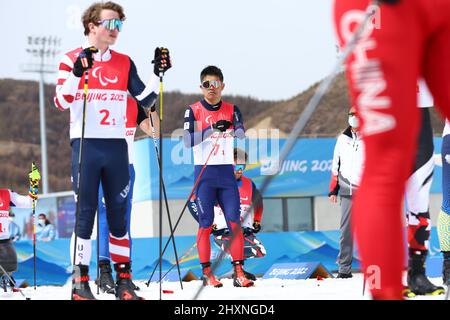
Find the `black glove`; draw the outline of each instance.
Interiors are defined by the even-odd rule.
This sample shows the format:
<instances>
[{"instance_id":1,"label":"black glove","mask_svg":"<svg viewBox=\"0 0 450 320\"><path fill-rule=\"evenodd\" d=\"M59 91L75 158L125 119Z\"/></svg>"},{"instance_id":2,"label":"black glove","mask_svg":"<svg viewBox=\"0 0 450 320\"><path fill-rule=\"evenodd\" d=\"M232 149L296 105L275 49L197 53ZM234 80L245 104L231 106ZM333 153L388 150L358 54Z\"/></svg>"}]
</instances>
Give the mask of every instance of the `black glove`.
<instances>
[{"instance_id":1,"label":"black glove","mask_svg":"<svg viewBox=\"0 0 450 320\"><path fill-rule=\"evenodd\" d=\"M378 0L379 3L394 4L396 4L400 2L400 0Z\"/></svg>"},{"instance_id":2,"label":"black glove","mask_svg":"<svg viewBox=\"0 0 450 320\"><path fill-rule=\"evenodd\" d=\"M94 63L92 54L99 52L97 51L99 50L92 46L81 51L77 59L74 64L73 70L72 71L75 76L80 77L82 76L85 71L92 68L93 64Z\"/></svg>"},{"instance_id":3,"label":"black glove","mask_svg":"<svg viewBox=\"0 0 450 320\"><path fill-rule=\"evenodd\" d=\"M216 129L222 132L224 132L233 125L232 124L230 121L224 120L220 120L218 121L212 125L213 129Z\"/></svg>"},{"instance_id":4,"label":"black glove","mask_svg":"<svg viewBox=\"0 0 450 320\"><path fill-rule=\"evenodd\" d=\"M151 62L154 63L154 71L155 75L159 76L161 72L164 73L169 69L172 67L169 51L167 48L159 47L158 46L155 50L154 60Z\"/></svg>"},{"instance_id":5,"label":"black glove","mask_svg":"<svg viewBox=\"0 0 450 320\"><path fill-rule=\"evenodd\" d=\"M253 222L253 227L254 233L258 233L261 229L261 225L260 222L256 221Z\"/></svg>"}]
</instances>

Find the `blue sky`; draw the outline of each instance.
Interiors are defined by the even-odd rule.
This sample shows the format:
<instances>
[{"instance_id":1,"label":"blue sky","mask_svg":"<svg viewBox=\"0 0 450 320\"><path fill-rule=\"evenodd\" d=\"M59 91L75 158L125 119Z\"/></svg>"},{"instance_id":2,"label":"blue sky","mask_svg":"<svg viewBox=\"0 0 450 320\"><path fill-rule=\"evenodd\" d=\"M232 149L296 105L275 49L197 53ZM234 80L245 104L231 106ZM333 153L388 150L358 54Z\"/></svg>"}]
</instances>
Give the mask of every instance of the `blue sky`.
<instances>
[{"instance_id":1,"label":"blue sky","mask_svg":"<svg viewBox=\"0 0 450 320\"><path fill-rule=\"evenodd\" d=\"M210 64L218 65L224 72L226 88L224 93L246 95L262 99L287 99L301 92L330 72L336 60L336 42L331 16L333 0L249 0L243 1L233 0L211 1L182 0L146 1L130 0L119 0L127 16L123 31L113 49L128 54L135 62L141 77L145 83L152 69L151 62L155 46L167 46L171 51L174 67L165 74L165 91L178 90L185 93L198 93L199 73L203 67ZM37 79L37 75L21 72L21 65L33 61L26 52L27 36L56 36L62 38L61 54L84 43L83 29L79 20L82 12L94 1L41 0L37 1L12 1L0 0L1 39L4 45L0 53L0 78ZM56 75L46 75L46 82L54 82Z\"/></svg>"}]
</instances>

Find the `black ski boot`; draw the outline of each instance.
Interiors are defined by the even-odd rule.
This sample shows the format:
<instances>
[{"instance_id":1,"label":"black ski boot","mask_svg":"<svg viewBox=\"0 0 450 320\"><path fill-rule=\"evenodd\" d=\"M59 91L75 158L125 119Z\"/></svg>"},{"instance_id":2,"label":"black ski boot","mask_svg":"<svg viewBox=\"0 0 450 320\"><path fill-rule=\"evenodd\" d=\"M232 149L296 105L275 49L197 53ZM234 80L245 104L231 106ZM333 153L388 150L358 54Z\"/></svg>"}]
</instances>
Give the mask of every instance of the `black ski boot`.
<instances>
[{"instance_id":1,"label":"black ski boot","mask_svg":"<svg viewBox=\"0 0 450 320\"><path fill-rule=\"evenodd\" d=\"M246 271L243 269L245 277L250 280L255 281L257 280L256 276L253 274L247 271Z\"/></svg>"},{"instance_id":2,"label":"black ski boot","mask_svg":"<svg viewBox=\"0 0 450 320\"><path fill-rule=\"evenodd\" d=\"M139 291L140 289L140 287L136 285L132 280L131 283L135 291ZM131 262L130 260L130 269L131 268ZM132 273L132 269L131 269L130 270L130 273Z\"/></svg>"},{"instance_id":3,"label":"black ski boot","mask_svg":"<svg viewBox=\"0 0 450 320\"><path fill-rule=\"evenodd\" d=\"M443 284L447 286L449 286L450 284L450 252L446 252L444 253L443 268Z\"/></svg>"},{"instance_id":4,"label":"black ski boot","mask_svg":"<svg viewBox=\"0 0 450 320\"><path fill-rule=\"evenodd\" d=\"M407 280L408 287L410 292L405 295L410 296L412 292L415 295L430 295L432 296L437 295L444 294L444 287L436 286L432 283L428 279L425 274L425 264L427 252L421 251L421 254L411 253L409 258Z\"/></svg>"},{"instance_id":5,"label":"black ski boot","mask_svg":"<svg viewBox=\"0 0 450 320\"><path fill-rule=\"evenodd\" d=\"M96 300L91 291L89 284L89 267L85 265L73 265L72 284L72 300Z\"/></svg>"},{"instance_id":6,"label":"black ski boot","mask_svg":"<svg viewBox=\"0 0 450 320\"><path fill-rule=\"evenodd\" d=\"M98 279L94 282L99 286L101 291L105 293L111 294L115 294L115 283L113 279L111 266L109 260L100 260L99 263L100 274L99 279Z\"/></svg>"},{"instance_id":7,"label":"black ski boot","mask_svg":"<svg viewBox=\"0 0 450 320\"><path fill-rule=\"evenodd\" d=\"M136 295L134 287L135 287L131 280L131 272L130 263L118 263L114 265L117 280L116 283L116 299L121 300L144 300L143 298Z\"/></svg>"},{"instance_id":8,"label":"black ski boot","mask_svg":"<svg viewBox=\"0 0 450 320\"><path fill-rule=\"evenodd\" d=\"M353 277L353 276L351 272L347 273L343 273L339 272L337 276L337 278L342 279L348 279Z\"/></svg>"}]
</instances>

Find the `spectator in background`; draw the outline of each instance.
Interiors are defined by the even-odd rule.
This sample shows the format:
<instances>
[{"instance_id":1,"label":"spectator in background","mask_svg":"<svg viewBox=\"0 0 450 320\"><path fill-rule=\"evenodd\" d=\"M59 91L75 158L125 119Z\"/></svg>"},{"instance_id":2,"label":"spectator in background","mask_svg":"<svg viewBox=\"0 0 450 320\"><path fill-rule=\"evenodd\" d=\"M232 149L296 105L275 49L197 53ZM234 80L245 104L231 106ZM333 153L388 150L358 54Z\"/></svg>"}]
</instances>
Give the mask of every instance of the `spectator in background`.
<instances>
[{"instance_id":1,"label":"spectator in background","mask_svg":"<svg viewBox=\"0 0 450 320\"><path fill-rule=\"evenodd\" d=\"M39 241L50 241L55 239L56 235L55 227L54 226L46 216L46 215L42 213L38 215L38 220L36 232L36 239Z\"/></svg>"},{"instance_id":2,"label":"spectator in background","mask_svg":"<svg viewBox=\"0 0 450 320\"><path fill-rule=\"evenodd\" d=\"M15 214L11 211L9 211L9 222L10 220L9 226L10 240L14 242L20 240L21 236L21 231L19 227L14 221Z\"/></svg>"},{"instance_id":3,"label":"spectator in background","mask_svg":"<svg viewBox=\"0 0 450 320\"><path fill-rule=\"evenodd\" d=\"M358 130L359 125L354 106L349 111L348 118L349 127L338 137L335 147L332 165L332 173L330 185L329 199L333 203L337 203L337 195L340 194L341 215L340 228L341 235L340 238L340 249L337 261L339 268L337 278L352 278L351 269L353 258L353 242L350 213L352 205L352 197L359 184L363 166L364 147Z\"/></svg>"}]
</instances>

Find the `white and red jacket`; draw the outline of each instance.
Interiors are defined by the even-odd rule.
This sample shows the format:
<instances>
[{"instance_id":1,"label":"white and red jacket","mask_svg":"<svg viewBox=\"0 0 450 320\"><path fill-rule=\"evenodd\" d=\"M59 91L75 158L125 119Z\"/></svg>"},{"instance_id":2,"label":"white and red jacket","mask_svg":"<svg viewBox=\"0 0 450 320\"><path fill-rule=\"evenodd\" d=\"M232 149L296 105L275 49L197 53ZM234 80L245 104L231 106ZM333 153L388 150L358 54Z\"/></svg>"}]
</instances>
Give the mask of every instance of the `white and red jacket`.
<instances>
[{"instance_id":1,"label":"white and red jacket","mask_svg":"<svg viewBox=\"0 0 450 320\"><path fill-rule=\"evenodd\" d=\"M352 131L349 126L338 138L334 150L331 173L330 190L329 195L337 195L339 192L341 196L350 196L353 194L353 190L357 188L360 182L362 171L363 173L364 157L364 145L359 133Z\"/></svg>"},{"instance_id":2,"label":"white and red jacket","mask_svg":"<svg viewBox=\"0 0 450 320\"><path fill-rule=\"evenodd\" d=\"M204 165L208 159L208 156L211 154L208 165L234 164L234 139L233 132L234 128L233 125L224 132L216 132L211 135L200 143L193 147L194 161L195 165ZM216 111L207 110L200 101L190 106L197 123L198 131L202 131L211 127L215 123L220 120L226 120L232 123L234 122L233 117L235 108L233 104L222 101L220 109ZM215 142L219 135L220 137L216 145ZM211 150L215 147L214 151Z\"/></svg>"},{"instance_id":3,"label":"white and red jacket","mask_svg":"<svg viewBox=\"0 0 450 320\"><path fill-rule=\"evenodd\" d=\"M138 76L134 63L128 56L109 49L105 52L93 54L94 60L94 66L89 70L88 89L85 124L85 138L118 138L123 139L126 135L126 109L128 92L144 106L149 106L156 100L158 90L159 78L153 73L148 85L144 85ZM85 45L65 54L60 62L56 92L54 100L56 107L62 110L70 109L70 139L80 138L83 120L84 86L85 75L77 78L72 71L75 62L83 48L88 48L89 44L85 42Z\"/></svg>"}]
</instances>

